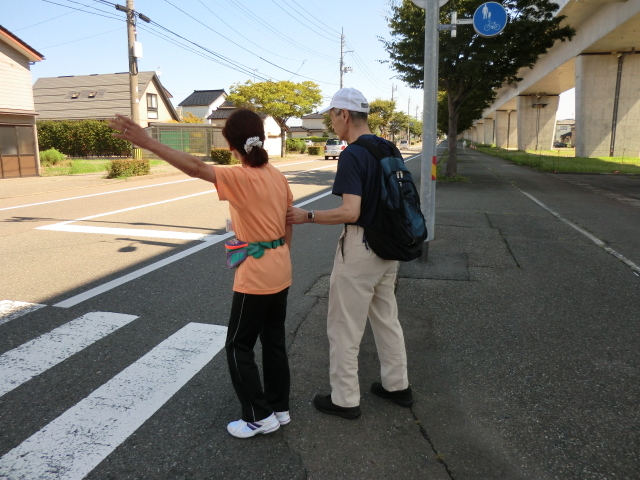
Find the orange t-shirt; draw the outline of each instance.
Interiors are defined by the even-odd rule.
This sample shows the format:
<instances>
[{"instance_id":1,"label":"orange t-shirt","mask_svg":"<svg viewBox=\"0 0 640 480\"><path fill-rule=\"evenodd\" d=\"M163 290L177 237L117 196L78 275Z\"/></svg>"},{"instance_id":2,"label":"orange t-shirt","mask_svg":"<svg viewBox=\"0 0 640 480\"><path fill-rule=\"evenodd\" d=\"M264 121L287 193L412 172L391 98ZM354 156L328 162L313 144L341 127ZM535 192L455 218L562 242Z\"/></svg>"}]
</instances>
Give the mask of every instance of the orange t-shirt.
<instances>
[{"instance_id":1,"label":"orange t-shirt","mask_svg":"<svg viewBox=\"0 0 640 480\"><path fill-rule=\"evenodd\" d=\"M287 207L292 205L293 196L285 176L268 162L260 167L224 167L214 166L216 177L216 183L219 200L228 200L233 228L237 238L247 242L266 242L282 238L285 234ZM276 293L290 286L292 282L292 271L289 246L285 244L274 249L265 249L263 256L257 259L250 256L236 268L233 290L240 293L257 294L269 294Z\"/></svg>"}]
</instances>

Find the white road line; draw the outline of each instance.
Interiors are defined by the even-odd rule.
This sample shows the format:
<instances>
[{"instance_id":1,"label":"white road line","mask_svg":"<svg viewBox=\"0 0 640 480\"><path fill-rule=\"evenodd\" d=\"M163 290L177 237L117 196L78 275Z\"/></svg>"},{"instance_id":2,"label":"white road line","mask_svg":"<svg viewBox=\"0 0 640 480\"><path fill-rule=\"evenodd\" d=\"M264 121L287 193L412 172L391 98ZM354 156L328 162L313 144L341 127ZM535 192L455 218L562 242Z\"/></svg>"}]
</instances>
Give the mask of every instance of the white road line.
<instances>
[{"instance_id":1,"label":"white road line","mask_svg":"<svg viewBox=\"0 0 640 480\"><path fill-rule=\"evenodd\" d=\"M81 480L133 433L177 392L221 350L224 345L227 327L213 325L190 323L161 343L144 356L0 459L0 478L44 480Z\"/></svg>"},{"instance_id":2,"label":"white road line","mask_svg":"<svg viewBox=\"0 0 640 480\"><path fill-rule=\"evenodd\" d=\"M138 316L104 312L91 312L80 317L24 344L0 356L0 397L27 381L68 358L95 342L134 320Z\"/></svg>"},{"instance_id":3,"label":"white road line","mask_svg":"<svg viewBox=\"0 0 640 480\"><path fill-rule=\"evenodd\" d=\"M163 186L196 180L198 179L191 178L183 180L159 184L136 187L109 192L105 192L61 199L30 204L10 207L0 208L0 211L22 208L41 205L86 198L92 197L112 194L131 191L134 190Z\"/></svg>"},{"instance_id":4,"label":"white road line","mask_svg":"<svg viewBox=\"0 0 640 480\"><path fill-rule=\"evenodd\" d=\"M605 244L605 242L564 217L550 208L530 194L520 189L514 185L514 187L538 205L560 220L576 230L589 239L596 245L602 248L607 252L627 265L635 272L640 274L640 267L630 260L625 257L621 254Z\"/></svg>"},{"instance_id":5,"label":"white road line","mask_svg":"<svg viewBox=\"0 0 640 480\"><path fill-rule=\"evenodd\" d=\"M102 234L140 237L149 238L175 239L184 240L203 240L209 235L205 233L195 233L172 231L167 231L144 229L136 229L116 228L88 226L57 224L47 226L37 228L41 230L49 230L65 232L79 233Z\"/></svg>"},{"instance_id":6,"label":"white road line","mask_svg":"<svg viewBox=\"0 0 640 480\"><path fill-rule=\"evenodd\" d=\"M53 305L54 307L63 308L69 308L122 285L184 258L229 238L235 234L231 232L223 235L210 235L202 239L203 243L182 251L176 254L120 277L98 286ZM308 204L325 197L331 194L331 190L328 191L315 197L299 203L293 206L300 207ZM328 168L336 165L334 164L319 168ZM409 160L420 157L419 154Z\"/></svg>"},{"instance_id":7,"label":"white road line","mask_svg":"<svg viewBox=\"0 0 640 480\"><path fill-rule=\"evenodd\" d=\"M28 207L61 202L98 196L126 192L141 189L156 187L197 180L197 178L191 178L182 180L151 185L136 187L109 192L105 192L61 199L17 206L0 208L0 211L9 210ZM310 160L291 164L280 165L276 165L276 168L278 168L313 162L318 160Z\"/></svg>"},{"instance_id":8,"label":"white road line","mask_svg":"<svg viewBox=\"0 0 640 480\"><path fill-rule=\"evenodd\" d=\"M182 251L176 254L120 277L94 288L53 305L55 307L68 308L120 286L126 283L191 255L233 236L235 234L231 232L223 235L216 235L208 236L203 243Z\"/></svg>"},{"instance_id":9,"label":"white road line","mask_svg":"<svg viewBox=\"0 0 640 480\"><path fill-rule=\"evenodd\" d=\"M43 304L37 304L25 302L5 300L1 300L0 303L0 325L1 325L21 316L46 306Z\"/></svg>"}]
</instances>

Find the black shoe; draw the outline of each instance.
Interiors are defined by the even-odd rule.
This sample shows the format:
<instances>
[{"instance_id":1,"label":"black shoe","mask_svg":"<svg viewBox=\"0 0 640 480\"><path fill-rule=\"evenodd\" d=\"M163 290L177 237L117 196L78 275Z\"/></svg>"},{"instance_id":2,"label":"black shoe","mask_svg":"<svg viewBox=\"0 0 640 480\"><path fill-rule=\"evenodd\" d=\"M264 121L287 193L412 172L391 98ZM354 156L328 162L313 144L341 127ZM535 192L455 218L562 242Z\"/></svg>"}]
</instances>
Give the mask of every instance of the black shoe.
<instances>
[{"instance_id":1,"label":"black shoe","mask_svg":"<svg viewBox=\"0 0 640 480\"><path fill-rule=\"evenodd\" d=\"M314 407L322 413L336 415L346 419L357 419L361 414L360 406L352 407L342 407L334 404L331 398L331 394L325 396L319 394L314 397L313 403Z\"/></svg>"},{"instance_id":2,"label":"black shoe","mask_svg":"<svg viewBox=\"0 0 640 480\"><path fill-rule=\"evenodd\" d=\"M412 391L410 386L406 389L392 392L388 391L384 388L380 382L374 382L371 387L371 392L380 397L390 399L399 405L406 407L410 407L414 402Z\"/></svg>"}]
</instances>

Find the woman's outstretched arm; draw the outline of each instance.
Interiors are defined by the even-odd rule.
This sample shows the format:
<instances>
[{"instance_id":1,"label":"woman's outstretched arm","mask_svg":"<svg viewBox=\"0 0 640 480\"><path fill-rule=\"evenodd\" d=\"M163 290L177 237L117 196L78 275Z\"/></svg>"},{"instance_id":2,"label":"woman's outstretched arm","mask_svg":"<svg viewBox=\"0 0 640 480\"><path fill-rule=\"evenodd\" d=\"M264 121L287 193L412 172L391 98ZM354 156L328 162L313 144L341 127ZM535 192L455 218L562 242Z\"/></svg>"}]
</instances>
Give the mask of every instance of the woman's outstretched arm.
<instances>
[{"instance_id":1,"label":"woman's outstretched arm","mask_svg":"<svg viewBox=\"0 0 640 480\"><path fill-rule=\"evenodd\" d=\"M109 127L120 132L112 136L129 141L141 148L148 150L190 176L198 178L214 183L216 182L215 169L198 158L189 154L173 149L153 139L146 133L144 129L128 118L117 114L115 119L109 119Z\"/></svg>"}]
</instances>

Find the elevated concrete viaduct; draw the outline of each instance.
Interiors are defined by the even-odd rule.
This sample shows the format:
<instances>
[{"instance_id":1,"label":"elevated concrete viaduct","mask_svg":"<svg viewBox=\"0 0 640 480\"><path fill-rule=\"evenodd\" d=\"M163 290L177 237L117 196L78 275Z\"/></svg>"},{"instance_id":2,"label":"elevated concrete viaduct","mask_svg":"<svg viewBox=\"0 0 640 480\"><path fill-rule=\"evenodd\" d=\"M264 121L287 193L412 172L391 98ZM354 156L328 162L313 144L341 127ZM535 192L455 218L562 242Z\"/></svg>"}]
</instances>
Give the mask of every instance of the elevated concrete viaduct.
<instances>
[{"instance_id":1,"label":"elevated concrete viaduct","mask_svg":"<svg viewBox=\"0 0 640 480\"><path fill-rule=\"evenodd\" d=\"M483 143L494 143L501 148L536 149L550 149L554 138L556 114L560 93L575 87L576 105L576 156L640 156L640 0L558 0L559 8L557 15L566 15L564 22L576 29L576 36L569 42L558 42L542 57L532 69L522 69L517 76L524 79L515 85L504 85L498 92L497 99L473 128L463 134L464 138Z\"/></svg>"}]
</instances>

